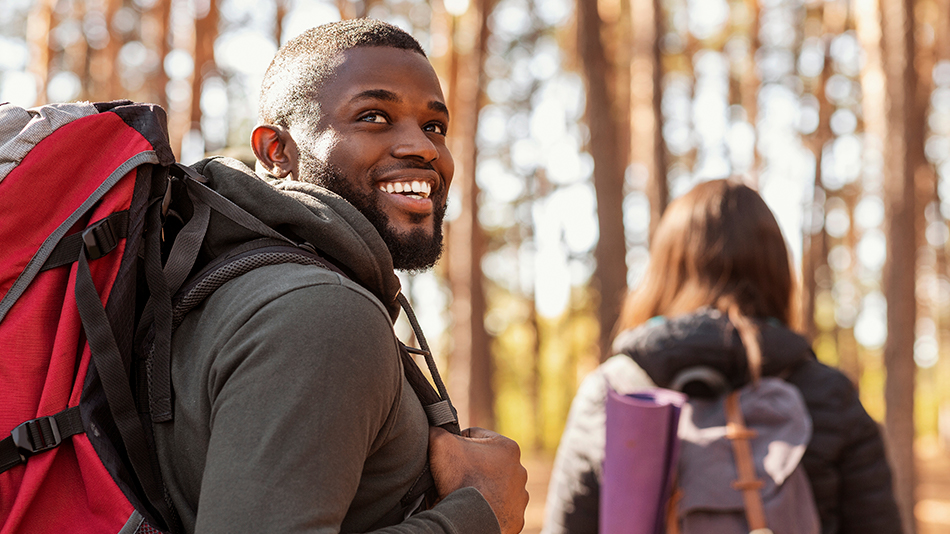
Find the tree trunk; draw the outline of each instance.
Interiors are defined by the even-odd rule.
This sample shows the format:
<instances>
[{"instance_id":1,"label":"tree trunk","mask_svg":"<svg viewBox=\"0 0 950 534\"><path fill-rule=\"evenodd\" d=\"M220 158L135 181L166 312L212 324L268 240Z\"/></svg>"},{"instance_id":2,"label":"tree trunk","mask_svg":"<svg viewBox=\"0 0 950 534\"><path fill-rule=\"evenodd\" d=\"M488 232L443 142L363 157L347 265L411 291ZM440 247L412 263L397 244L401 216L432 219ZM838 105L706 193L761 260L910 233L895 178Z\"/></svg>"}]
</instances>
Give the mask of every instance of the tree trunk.
<instances>
[{"instance_id":1,"label":"tree trunk","mask_svg":"<svg viewBox=\"0 0 950 534\"><path fill-rule=\"evenodd\" d=\"M37 95L35 105L40 105L48 103L46 89L50 74L50 67L54 53L51 47L51 30L53 26L54 17L53 12L53 0L40 0L27 19L27 41L30 45L33 55L29 64L29 70L35 76Z\"/></svg>"},{"instance_id":2,"label":"tree trunk","mask_svg":"<svg viewBox=\"0 0 950 534\"><path fill-rule=\"evenodd\" d=\"M635 51L631 66L632 115L632 133L631 161L643 164L648 173L646 191L650 206L649 238L651 239L669 202L666 148L662 133L662 80L660 39L663 34L663 20L660 0L634 0L631 12L633 20L633 47Z\"/></svg>"},{"instance_id":3,"label":"tree trunk","mask_svg":"<svg viewBox=\"0 0 950 534\"><path fill-rule=\"evenodd\" d=\"M378 0L337 0L337 6L341 14L341 18L345 20L350 19L363 18L368 16L372 7L378 3Z\"/></svg>"},{"instance_id":4,"label":"tree trunk","mask_svg":"<svg viewBox=\"0 0 950 534\"><path fill-rule=\"evenodd\" d=\"M742 71L740 78L740 104L746 112L748 122L755 128L757 124L758 110L757 99L760 86L760 82L755 63L755 57L761 42L759 38L760 26L760 3L756 0L745 0L745 7L749 13L750 22L747 32L749 36L751 48L748 55L748 63ZM758 158L754 156L752 167L753 171L757 170ZM758 172L753 172L756 181ZM757 155L758 151L753 151Z\"/></svg>"},{"instance_id":5,"label":"tree trunk","mask_svg":"<svg viewBox=\"0 0 950 534\"><path fill-rule=\"evenodd\" d=\"M533 430L530 450L535 453L543 452L545 446L544 437L545 420L544 413L544 405L542 391L542 348L541 344L542 332L542 326L533 298L529 304L529 315L528 320L533 332L533 338L531 342L531 374L529 378L528 393L529 400L532 411Z\"/></svg>"},{"instance_id":6,"label":"tree trunk","mask_svg":"<svg viewBox=\"0 0 950 534\"><path fill-rule=\"evenodd\" d=\"M158 54L158 60L156 68L150 73L146 85L146 99L159 105L167 111L169 107L167 95L167 86L169 79L164 67L164 59L170 51L169 38L169 33L171 9L171 0L157 0L153 6L142 16L142 31L141 38L146 47L155 50ZM172 145L176 152L180 146L180 138Z\"/></svg>"},{"instance_id":7,"label":"tree trunk","mask_svg":"<svg viewBox=\"0 0 950 534\"><path fill-rule=\"evenodd\" d=\"M632 160L631 157L633 132L632 123L632 60L634 56L634 51L630 44L633 38L632 22L633 18L629 0L619 1L617 20L611 23L612 31L604 37L608 45L605 49L608 57L612 60L609 65L613 76L611 86L613 90L613 116L615 120L617 136L615 144L618 148L617 156L625 178L626 169Z\"/></svg>"},{"instance_id":8,"label":"tree trunk","mask_svg":"<svg viewBox=\"0 0 950 534\"><path fill-rule=\"evenodd\" d=\"M288 0L275 0L275 17L274 32L275 42L278 48L283 44L283 26L282 24L288 10Z\"/></svg>"},{"instance_id":9,"label":"tree trunk","mask_svg":"<svg viewBox=\"0 0 950 534\"><path fill-rule=\"evenodd\" d=\"M806 230L803 264L801 318L801 329L807 340L812 343L818 335L818 330L815 318L818 283L817 273L822 267L826 267L828 252L827 235L823 223L816 229L809 224ZM819 148L816 155L814 189L815 193L812 200L813 210L818 210L824 201L825 197L821 181L822 154Z\"/></svg>"},{"instance_id":10,"label":"tree trunk","mask_svg":"<svg viewBox=\"0 0 950 534\"><path fill-rule=\"evenodd\" d=\"M88 74L89 45L85 38L79 38L64 48L62 54L62 60L59 65L62 69L73 73L79 78L80 84L80 91L78 97L81 100L86 100L90 98L89 89L91 85ZM77 21L81 21L85 18L87 5L76 3L71 6L71 11L67 18L71 18Z\"/></svg>"},{"instance_id":11,"label":"tree trunk","mask_svg":"<svg viewBox=\"0 0 950 534\"><path fill-rule=\"evenodd\" d=\"M202 113L200 105L203 83L206 77L216 71L216 66L214 58L214 43L218 35L218 25L219 17L217 5L217 0L208 0L208 13L199 13L195 19L194 68L192 79L192 87L190 111L190 131L200 134Z\"/></svg>"},{"instance_id":12,"label":"tree trunk","mask_svg":"<svg viewBox=\"0 0 950 534\"><path fill-rule=\"evenodd\" d=\"M806 229L803 264L802 301L801 312L801 328L807 339L812 343L818 334L818 329L815 321L816 299L818 288L817 272L827 266L827 259L829 251L828 236L823 221L810 221ZM819 103L819 122L815 132L805 143L815 156L815 171L813 202L813 212L823 211L823 206L826 200L822 177L824 147L834 136L829 122L835 107L829 102L826 93L827 82L833 73L833 61L826 42L825 47L823 68L818 82L812 91ZM823 10L823 33L829 36L844 29L829 27L836 17L827 17ZM819 228L812 228L813 222Z\"/></svg>"},{"instance_id":13,"label":"tree trunk","mask_svg":"<svg viewBox=\"0 0 950 534\"><path fill-rule=\"evenodd\" d=\"M357 7L355 2L351 2L348 0L337 0L336 3L338 9L340 13L341 19L346 20L357 18L356 15L356 9Z\"/></svg>"},{"instance_id":14,"label":"tree trunk","mask_svg":"<svg viewBox=\"0 0 950 534\"><path fill-rule=\"evenodd\" d=\"M451 309L453 320L453 350L449 366L448 381L462 426L495 427L494 408L493 369L489 337L484 325L484 318L487 308L481 264L487 241L478 221L478 187L475 180L477 156L476 139L486 41L488 33L487 19L493 5L493 0L476 0L467 13L453 20L450 36L452 43L449 60L448 103L453 120L449 141L456 165L453 188L462 207L460 215L448 225L449 256L448 261L448 278L453 298Z\"/></svg>"},{"instance_id":15,"label":"tree trunk","mask_svg":"<svg viewBox=\"0 0 950 534\"><path fill-rule=\"evenodd\" d=\"M883 282L887 304L887 338L884 350L884 359L887 376L885 387L886 418L885 429L891 462L894 469L895 491L906 533L915 532L913 511L915 482L913 447L915 370L913 356L916 314L915 287L916 250L914 177L917 166L915 145L922 142L914 104L915 71L913 67L914 49L914 17L912 0L881 0L882 45L887 105L886 109L887 129L884 147L885 176L884 195L887 226L887 258Z\"/></svg>"},{"instance_id":16,"label":"tree trunk","mask_svg":"<svg viewBox=\"0 0 950 534\"><path fill-rule=\"evenodd\" d=\"M839 356L839 368L858 386L863 372L863 367L854 333L855 320L845 327L838 326L837 330L836 343ZM861 198L861 188L853 186L845 187L842 196L846 203L849 220L855 222L855 213L856 207ZM849 224L847 233L844 237L844 245L856 258L858 249L859 237L856 224ZM847 278L843 281L855 287L860 287L858 262L852 262L845 275Z\"/></svg>"},{"instance_id":17,"label":"tree trunk","mask_svg":"<svg viewBox=\"0 0 950 534\"><path fill-rule=\"evenodd\" d=\"M593 285L599 291L600 353L602 360L609 356L612 333L626 289L626 252L622 211L624 172L623 151L618 145L617 125L614 119L612 99L605 81L612 79L607 58L601 38L601 22L596 2L577 0L577 44L587 91L586 108L586 122L590 131L589 149L594 161L593 177L596 194L600 235L595 251L596 265Z\"/></svg>"},{"instance_id":18,"label":"tree trunk","mask_svg":"<svg viewBox=\"0 0 950 534\"><path fill-rule=\"evenodd\" d=\"M109 27L109 37L107 45L99 50L90 50L88 65L89 83L89 98L95 101L109 101L125 96L122 84L115 70L115 66L118 60L118 54L123 42L122 36L113 31L108 21L112 21L115 15L122 6L122 0L106 0L104 17Z\"/></svg>"},{"instance_id":19,"label":"tree trunk","mask_svg":"<svg viewBox=\"0 0 950 534\"><path fill-rule=\"evenodd\" d=\"M950 0L937 0L936 23L934 27L935 41L934 46L936 62L950 60ZM938 347L946 347L950 341L950 325L946 319L939 298L935 298L931 301L933 311L932 315L937 326L936 334ZM948 271L947 244L935 248L935 269L939 276L944 276ZM930 176L931 181L928 185L929 191L929 202L938 207L941 205L942 198L939 190L940 178L938 174L932 172ZM939 209L935 211L943 224L948 224ZM932 77L930 81L933 84ZM929 98L925 101L929 102Z\"/></svg>"},{"instance_id":20,"label":"tree trunk","mask_svg":"<svg viewBox=\"0 0 950 534\"><path fill-rule=\"evenodd\" d=\"M913 129L908 148L908 158L913 166L916 191L916 205L921 207L915 210L916 219L915 224L918 247L928 247L924 230L927 225L925 209L931 197L932 186L937 180L936 169L928 161L924 151L924 141L927 131L927 119L931 99L935 86L932 74L937 62L940 48L945 47L949 37L944 35L950 27L950 21L942 17L950 16L946 11L946 1L943 6L933 3L937 16L933 39L914 42L911 63L914 74L910 92L907 97L911 99L908 105L913 115L912 121L908 123Z\"/></svg>"}]
</instances>

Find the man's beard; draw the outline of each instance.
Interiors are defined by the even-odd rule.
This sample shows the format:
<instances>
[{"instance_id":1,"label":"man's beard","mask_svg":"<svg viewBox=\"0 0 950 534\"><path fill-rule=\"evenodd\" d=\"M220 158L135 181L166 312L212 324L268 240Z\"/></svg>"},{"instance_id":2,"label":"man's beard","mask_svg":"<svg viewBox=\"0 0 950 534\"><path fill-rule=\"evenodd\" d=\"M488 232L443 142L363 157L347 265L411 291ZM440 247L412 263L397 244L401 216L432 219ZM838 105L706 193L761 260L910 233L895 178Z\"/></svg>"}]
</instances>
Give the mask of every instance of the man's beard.
<instances>
[{"instance_id":1,"label":"man's beard","mask_svg":"<svg viewBox=\"0 0 950 534\"><path fill-rule=\"evenodd\" d=\"M400 233L390 224L386 215L380 206L380 200L377 194L363 192L346 178L341 169L317 160L305 150L300 150L298 163L299 179L325 188L337 194L349 202L369 220L381 236L391 255L394 268L411 272L421 272L433 266L441 256L443 249L442 224L446 209L446 202L438 202L438 198L433 198L434 210L432 236L427 235L424 228L418 228L406 233ZM412 218L420 220L426 218L422 214Z\"/></svg>"}]
</instances>

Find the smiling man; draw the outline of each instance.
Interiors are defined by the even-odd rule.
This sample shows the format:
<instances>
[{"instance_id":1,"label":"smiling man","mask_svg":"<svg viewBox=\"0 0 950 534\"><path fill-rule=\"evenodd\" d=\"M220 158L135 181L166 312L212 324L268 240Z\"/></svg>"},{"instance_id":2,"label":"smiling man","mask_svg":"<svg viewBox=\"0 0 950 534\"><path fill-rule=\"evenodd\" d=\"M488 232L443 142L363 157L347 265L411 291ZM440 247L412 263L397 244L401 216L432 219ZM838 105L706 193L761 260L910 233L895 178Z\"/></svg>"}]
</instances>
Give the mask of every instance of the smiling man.
<instances>
[{"instance_id":1,"label":"smiling man","mask_svg":"<svg viewBox=\"0 0 950 534\"><path fill-rule=\"evenodd\" d=\"M183 320L173 338L172 378L176 415L173 422L155 428L160 462L170 498L186 532L333 532L518 533L524 524L526 474L516 443L491 431L474 428L455 436L436 426L405 377L413 364L394 335L393 322L399 312L399 282L393 269L420 270L434 265L442 250L442 222L454 166L445 142L450 120L437 76L417 42L402 30L378 21L356 19L314 28L282 46L268 70L262 87L259 123L250 140L258 160L259 179L234 161L212 158L195 166L214 186L266 207L267 223L317 250L330 266L285 264L257 268L225 284ZM428 499L417 491L429 468L435 485ZM216 238L223 245L238 240L240 228Z\"/></svg>"},{"instance_id":2,"label":"smiling man","mask_svg":"<svg viewBox=\"0 0 950 534\"><path fill-rule=\"evenodd\" d=\"M315 69L312 100L300 102L299 93L287 79L297 79L290 71L301 68L289 58L274 64L277 70L267 77L271 94L261 100L274 104L273 108L262 107L262 125L254 132L252 143L260 162L277 174L323 186L347 199L375 226L388 246L396 269L420 269L432 266L440 255L442 238L441 224L455 164L445 144L449 118L437 77L420 49L411 47L413 41L403 43L407 48L358 46L337 54L331 77L321 78L322 69ZM327 42L315 42L305 35L301 44L287 44L291 51L305 56L310 47L328 46Z\"/></svg>"}]
</instances>

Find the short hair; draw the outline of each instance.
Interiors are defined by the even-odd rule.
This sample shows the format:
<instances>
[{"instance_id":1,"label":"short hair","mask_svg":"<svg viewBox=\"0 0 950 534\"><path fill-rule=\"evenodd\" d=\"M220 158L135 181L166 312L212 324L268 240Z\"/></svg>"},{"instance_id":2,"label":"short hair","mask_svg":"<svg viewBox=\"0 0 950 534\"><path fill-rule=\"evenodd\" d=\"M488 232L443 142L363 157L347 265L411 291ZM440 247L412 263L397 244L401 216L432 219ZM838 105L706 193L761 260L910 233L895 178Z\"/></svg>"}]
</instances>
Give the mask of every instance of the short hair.
<instances>
[{"instance_id":1,"label":"short hair","mask_svg":"<svg viewBox=\"0 0 950 534\"><path fill-rule=\"evenodd\" d=\"M299 122L308 122L317 118L320 112L316 97L337 64L334 59L341 53L355 47L390 47L414 51L425 57L425 53L416 39L402 29L380 20L362 18L329 23L308 30L282 45L266 71L262 84L259 101L259 122L287 127Z\"/></svg>"}]
</instances>

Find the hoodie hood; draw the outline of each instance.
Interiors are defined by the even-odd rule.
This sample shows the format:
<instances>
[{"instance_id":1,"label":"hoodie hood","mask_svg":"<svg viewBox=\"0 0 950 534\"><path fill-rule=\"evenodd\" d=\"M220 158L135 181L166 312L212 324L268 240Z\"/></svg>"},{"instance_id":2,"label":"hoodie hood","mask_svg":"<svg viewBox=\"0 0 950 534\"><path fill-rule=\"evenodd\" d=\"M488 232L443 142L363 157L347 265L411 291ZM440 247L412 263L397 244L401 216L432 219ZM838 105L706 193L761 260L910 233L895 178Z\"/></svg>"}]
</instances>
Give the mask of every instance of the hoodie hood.
<instances>
[{"instance_id":1,"label":"hoodie hood","mask_svg":"<svg viewBox=\"0 0 950 534\"><path fill-rule=\"evenodd\" d=\"M207 185L282 234L299 243L306 242L316 248L320 254L343 270L355 281L373 293L386 307L394 321L401 309L397 299L400 289L400 282L394 271L390 253L374 226L353 206L343 198L326 189L309 183L258 176L244 164L231 158L216 157L198 162L192 167L209 180ZM215 256L257 236L212 211L212 217L204 253Z\"/></svg>"},{"instance_id":2,"label":"hoodie hood","mask_svg":"<svg viewBox=\"0 0 950 534\"><path fill-rule=\"evenodd\" d=\"M724 314L714 309L704 308L694 313L670 318L656 317L636 328L621 333L614 342L614 354L625 354L633 359L659 387L669 387L677 374L686 368L698 366L708 366L722 372L734 390L750 381L746 354L736 329ZM807 341L775 320L758 321L761 338L763 376L777 376L814 357Z\"/></svg>"}]
</instances>

